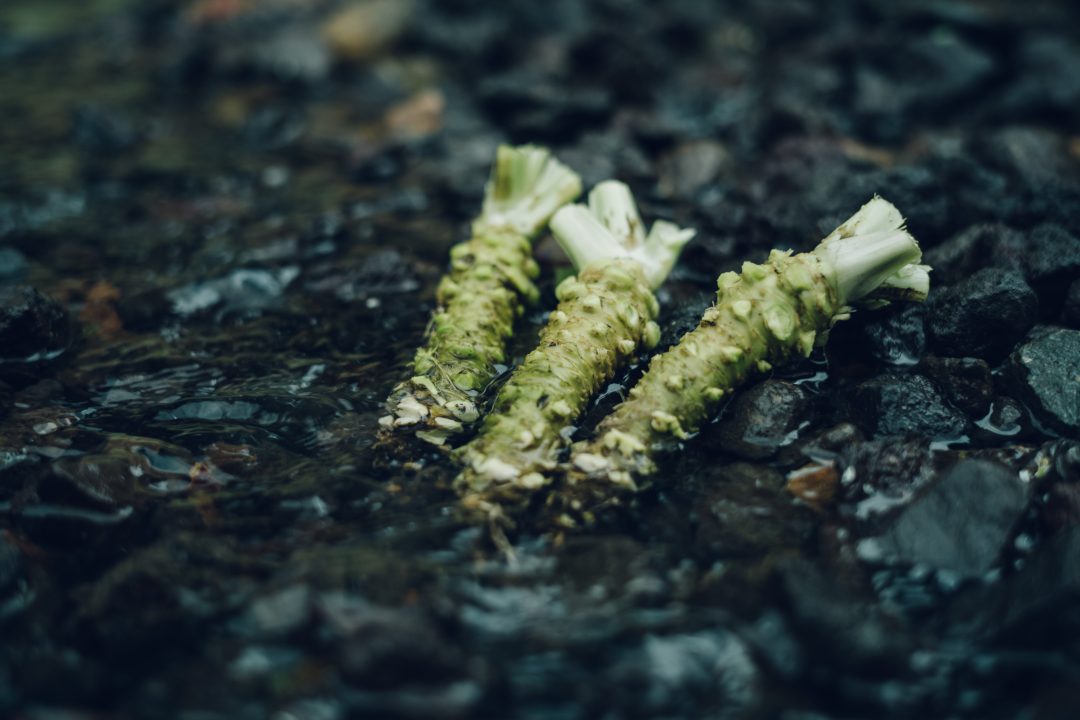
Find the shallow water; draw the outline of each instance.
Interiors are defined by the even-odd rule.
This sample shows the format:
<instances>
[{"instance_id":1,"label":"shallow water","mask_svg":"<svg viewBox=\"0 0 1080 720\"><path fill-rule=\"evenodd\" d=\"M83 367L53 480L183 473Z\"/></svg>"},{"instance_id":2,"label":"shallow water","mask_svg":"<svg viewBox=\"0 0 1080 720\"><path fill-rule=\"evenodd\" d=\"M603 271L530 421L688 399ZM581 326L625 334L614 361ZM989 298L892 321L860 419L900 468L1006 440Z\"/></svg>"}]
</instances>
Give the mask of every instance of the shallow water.
<instances>
[{"instance_id":1,"label":"shallow water","mask_svg":"<svg viewBox=\"0 0 1080 720\"><path fill-rule=\"evenodd\" d=\"M967 414L948 380L931 397L965 432L938 432L918 409L896 419L907 431L875 434L877 417L851 399L864 381L922 372L929 340L902 309L856 314L811 361L774 373L803 393L777 448L741 456L722 441L735 406L666 459L664 471L634 505L582 533L517 532L510 555L457 512L449 461L428 445L376 446L382 403L422 336L449 245L466 233L498 141L545 141L592 182L614 174L632 183L646 214L697 226L700 232L663 295L663 344L691 328L712 294L715 275L777 247L806 248L876 191L895 201L926 248L942 245L973 224L1056 225L1078 234L1075 87L1065 80L1053 93L1038 83L1047 71L1077 56L1071 8L1048 3L871 4L865 13L805 3L739 5L576 3L414 3L413 20L358 58L318 34L334 3L131 2L54 3L9 0L0 11L0 259L0 286L31 285L66 308L72 327L57 349L0 368L0 716L33 718L658 717L1070 717L1080 663L1075 612L1078 459L1074 434L1046 428L997 376L985 386L995 410ZM940 533L963 546L938 567L890 555L892 522L970 457L993 460L1026 489L1020 504L967 493ZM614 381L579 425L584 435L643 370L645 360ZM1067 324L1054 277L1040 284L1040 323ZM563 260L548 238L539 243L545 308ZM914 79L888 61L897 42L940 77ZM517 359L527 352L546 316L541 307L524 317L513 347ZM809 492L788 490L793 472L809 466ZM987 528L960 542L961 527Z\"/></svg>"}]
</instances>

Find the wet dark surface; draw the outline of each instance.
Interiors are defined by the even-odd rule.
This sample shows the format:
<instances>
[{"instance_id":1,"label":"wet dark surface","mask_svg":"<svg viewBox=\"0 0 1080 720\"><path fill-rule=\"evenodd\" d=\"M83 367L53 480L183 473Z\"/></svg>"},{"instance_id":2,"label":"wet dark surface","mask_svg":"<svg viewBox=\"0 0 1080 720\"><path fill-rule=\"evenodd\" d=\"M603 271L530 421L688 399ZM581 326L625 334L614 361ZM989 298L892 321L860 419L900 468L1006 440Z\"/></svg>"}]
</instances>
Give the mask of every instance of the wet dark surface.
<instances>
[{"instance_id":1,"label":"wet dark surface","mask_svg":"<svg viewBox=\"0 0 1080 720\"><path fill-rule=\"evenodd\" d=\"M0 716L32 718L638 718L1073 718L1080 703L1080 344L1077 279L1080 274L1080 12L1068 2L592 2L117 0L71 3L7 0L0 8L0 667ZM456 516L449 464L425 446L394 453L373 447L380 405L421 337L450 244L465 235L498 141L547 142L591 184L613 175L632 184L646 214L700 228L663 295L665 344L695 323L719 273L778 248L806 249L877 192L899 206L936 269L928 306L859 313L835 329L825 351L730 404L722 419L669 458L651 490L592 530L563 537L525 526L513 536L513 559ZM548 307L560 252L546 239L539 244ZM524 319L515 352L524 354L545 316L541 307ZM587 428L619 397L614 386L583 423Z\"/></svg>"}]
</instances>

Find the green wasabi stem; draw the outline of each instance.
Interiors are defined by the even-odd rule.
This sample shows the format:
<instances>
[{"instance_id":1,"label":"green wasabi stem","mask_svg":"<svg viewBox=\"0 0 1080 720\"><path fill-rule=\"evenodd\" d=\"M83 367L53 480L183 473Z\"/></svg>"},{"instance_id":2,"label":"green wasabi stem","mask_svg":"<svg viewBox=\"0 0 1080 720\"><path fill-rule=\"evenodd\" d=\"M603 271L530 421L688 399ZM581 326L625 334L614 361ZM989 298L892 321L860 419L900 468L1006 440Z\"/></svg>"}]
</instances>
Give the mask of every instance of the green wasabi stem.
<instances>
[{"instance_id":1,"label":"green wasabi stem","mask_svg":"<svg viewBox=\"0 0 1080 720\"><path fill-rule=\"evenodd\" d=\"M807 357L836 321L848 317L853 304L877 306L893 298L923 301L929 289L928 267L917 264L922 255L895 206L876 196L808 254L772 251L766 264L744 263L740 273L729 272L719 276L717 302L705 312L699 325L668 351L653 358L646 373L630 391L628 398L598 425L593 439L574 444L565 484L550 496L548 510L559 525L589 524L600 506L619 503L621 496L637 490L641 481L655 471L654 454L692 436L715 411L721 400L752 376L795 358Z\"/></svg>"},{"instance_id":2,"label":"green wasabi stem","mask_svg":"<svg viewBox=\"0 0 1080 720\"><path fill-rule=\"evenodd\" d=\"M642 349L654 347L660 334L654 319L659 309L653 290L665 280L682 248L695 232L657 221L647 237L629 189L624 184L611 181L599 184L589 195L589 207L569 206L559 211L550 224L554 235L580 272L557 287L559 303L541 334L538 347L527 356L501 389L476 438L457 452L465 467L455 485L466 498L466 507L480 509L490 516L497 515L506 507L520 503L549 482L575 422L595 394Z\"/></svg>"},{"instance_id":3,"label":"green wasabi stem","mask_svg":"<svg viewBox=\"0 0 1080 720\"><path fill-rule=\"evenodd\" d=\"M429 326L424 346L417 350L411 367L412 376L395 387L386 403L389 414L379 420L385 430L404 428L415 431L418 437L439 445L480 418L476 398L497 374L497 365L506 361L506 346L525 304L539 299L534 281L539 269L532 256L531 240L542 231L555 211L581 194L580 177L552 157L547 149L530 146L500 146L486 191L481 215L473 222L471 238L451 248L451 269L441 282L437 291L438 306Z\"/></svg>"}]
</instances>

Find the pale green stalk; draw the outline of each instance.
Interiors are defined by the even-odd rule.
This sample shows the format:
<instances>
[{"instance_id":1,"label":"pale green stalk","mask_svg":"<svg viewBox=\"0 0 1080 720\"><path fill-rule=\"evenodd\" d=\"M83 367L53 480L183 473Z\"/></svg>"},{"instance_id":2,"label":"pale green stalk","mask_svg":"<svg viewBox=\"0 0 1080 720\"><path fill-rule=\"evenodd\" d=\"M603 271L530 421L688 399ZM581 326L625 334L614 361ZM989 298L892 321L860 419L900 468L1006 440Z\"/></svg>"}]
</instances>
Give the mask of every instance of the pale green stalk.
<instances>
[{"instance_id":1,"label":"pale green stalk","mask_svg":"<svg viewBox=\"0 0 1080 720\"><path fill-rule=\"evenodd\" d=\"M620 495L638 490L640 481L655 472L655 453L689 439L716 410L721 400L749 378L795 358L806 357L836 321L848 317L852 304L878 305L893 297L922 301L927 295L929 267L918 265L922 253L895 207L877 196L809 253L795 255L773 250L766 264L744 263L740 273L727 272L719 277L717 302L705 312L699 325L665 353L653 358L646 373L630 391L628 398L597 426L593 439L574 444L566 483L550 495L550 509L562 525L590 521L597 506L618 501Z\"/></svg>"},{"instance_id":2,"label":"pale green stalk","mask_svg":"<svg viewBox=\"0 0 1080 720\"><path fill-rule=\"evenodd\" d=\"M576 421L599 390L642 349L654 347L660 332L654 321L659 306L652 291L664 281L682 249L694 233L665 222L657 222L647 236L630 192L624 184L610 181L598 185L589 195L589 207L569 206L559 211L551 221L552 232L580 272L557 287L558 305L541 334L538 347L525 358L500 391L476 438L457 452L465 467L456 483L469 505L497 514L506 503L518 504L549 482Z\"/></svg>"},{"instance_id":3,"label":"pale green stalk","mask_svg":"<svg viewBox=\"0 0 1080 720\"><path fill-rule=\"evenodd\" d=\"M497 374L497 365L506 362L506 346L525 304L535 302L539 296L534 282L539 270L532 256L531 240L541 232L555 211L578 196L581 188L579 176L553 158L547 149L532 146L500 147L485 194L482 213L472 224L472 238L451 248L451 269L441 282L437 292L438 307L431 320L424 345L415 354L410 378L396 385L387 402L388 414L379 421L386 430L407 429L426 440L440 445L480 417L476 398Z\"/></svg>"}]
</instances>

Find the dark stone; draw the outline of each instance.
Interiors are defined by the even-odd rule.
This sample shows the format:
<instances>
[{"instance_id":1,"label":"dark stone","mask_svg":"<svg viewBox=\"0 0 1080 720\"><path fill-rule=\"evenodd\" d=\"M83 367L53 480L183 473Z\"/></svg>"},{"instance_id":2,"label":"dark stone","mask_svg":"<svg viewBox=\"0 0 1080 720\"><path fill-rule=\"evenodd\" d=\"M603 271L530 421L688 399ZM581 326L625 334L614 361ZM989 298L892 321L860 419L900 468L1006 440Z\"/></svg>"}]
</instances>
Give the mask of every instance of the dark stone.
<instances>
[{"instance_id":1,"label":"dark stone","mask_svg":"<svg viewBox=\"0 0 1080 720\"><path fill-rule=\"evenodd\" d=\"M986 421L979 424L980 429L998 437L1006 437L1013 441L1017 441L1029 438L1037 434L1029 415L1021 403L1009 397L999 396L993 399L989 416Z\"/></svg>"},{"instance_id":2,"label":"dark stone","mask_svg":"<svg viewBox=\"0 0 1080 720\"><path fill-rule=\"evenodd\" d=\"M337 666L352 685L379 689L417 683L421 684L449 680L459 676L462 670L462 659L456 649L445 640L439 628L417 609L380 607L343 593L326 593L317 601L317 611L324 627L339 649L340 659Z\"/></svg>"},{"instance_id":3,"label":"dark stone","mask_svg":"<svg viewBox=\"0 0 1080 720\"><path fill-rule=\"evenodd\" d=\"M968 420L948 404L928 378L915 374L887 373L862 383L855 388L850 401L851 411L860 427L874 437L906 435L912 434L927 437L954 438L965 433L968 428Z\"/></svg>"},{"instance_id":4,"label":"dark stone","mask_svg":"<svg viewBox=\"0 0 1080 720\"><path fill-rule=\"evenodd\" d=\"M305 288L317 292L331 292L340 300L349 302L380 296L391 296L414 292L420 288L420 282L413 268L397 250L380 250L369 256L354 270L343 273L336 273L305 282Z\"/></svg>"},{"instance_id":5,"label":"dark stone","mask_svg":"<svg viewBox=\"0 0 1080 720\"><path fill-rule=\"evenodd\" d=\"M869 60L858 65L854 72L853 111L862 122L863 130L878 140L895 140L901 137L908 122L917 115L924 117L945 113L950 104L963 97L969 97L994 73L995 59L960 37L951 35L940 38L920 35L904 44L905 63L895 63L895 47L871 47L859 55Z\"/></svg>"},{"instance_id":6,"label":"dark stone","mask_svg":"<svg viewBox=\"0 0 1080 720\"><path fill-rule=\"evenodd\" d=\"M570 87L532 72L514 71L484 80L478 87L479 99L485 109L502 124L522 135L545 139L572 139L584 129L598 126L612 111L612 95L604 88Z\"/></svg>"},{"instance_id":7,"label":"dark stone","mask_svg":"<svg viewBox=\"0 0 1080 720\"><path fill-rule=\"evenodd\" d=\"M876 606L856 596L812 564L804 560L792 560L782 563L779 575L780 585L793 627L809 646L811 653L835 666L881 676L893 676L906 666L911 649L911 640L900 617L887 615Z\"/></svg>"},{"instance_id":8,"label":"dark stone","mask_svg":"<svg viewBox=\"0 0 1080 720\"><path fill-rule=\"evenodd\" d=\"M704 487L694 506L696 522L695 542L711 555L746 557L763 556L780 549L802 547L812 536L814 523L811 511L800 505L784 490L784 478L775 470L764 466L745 463L738 463L710 470L703 481Z\"/></svg>"},{"instance_id":9,"label":"dark stone","mask_svg":"<svg viewBox=\"0 0 1080 720\"><path fill-rule=\"evenodd\" d=\"M1040 502L1040 517L1043 523L1051 533L1056 533L1073 526L1080 526L1080 483L1054 483L1047 490Z\"/></svg>"},{"instance_id":10,"label":"dark stone","mask_svg":"<svg viewBox=\"0 0 1080 720\"><path fill-rule=\"evenodd\" d=\"M794 438L793 433L805 424L810 406L809 396L803 389L791 382L770 379L753 386L739 394L727 408L721 421L707 431L707 442L739 457L752 460L762 459L772 456L781 447L791 442Z\"/></svg>"},{"instance_id":11,"label":"dark stone","mask_svg":"<svg viewBox=\"0 0 1080 720\"><path fill-rule=\"evenodd\" d=\"M684 143L675 148L661 159L657 167L659 175L658 188L661 194L667 197L690 198L698 191L713 181L731 162L728 152L722 144L709 140L697 140Z\"/></svg>"},{"instance_id":12,"label":"dark stone","mask_svg":"<svg viewBox=\"0 0 1080 720\"><path fill-rule=\"evenodd\" d=\"M859 548L864 557L876 557L891 562L926 565L936 570L947 570L965 577L981 576L992 568L1006 546L1027 505L1028 491L1015 473L999 465L981 460L962 460L912 501L879 537L862 541Z\"/></svg>"},{"instance_id":13,"label":"dark stone","mask_svg":"<svg viewBox=\"0 0 1080 720\"><path fill-rule=\"evenodd\" d=\"M27 384L53 367L58 360L74 342L77 333L66 312L59 304L30 287L20 286L0 294L0 379L18 387Z\"/></svg>"},{"instance_id":14,"label":"dark stone","mask_svg":"<svg viewBox=\"0 0 1080 720\"><path fill-rule=\"evenodd\" d=\"M76 145L87 152L104 155L119 153L131 148L139 139L139 135L130 121L114 109L106 109L99 106L86 104L76 108L72 114L72 135Z\"/></svg>"},{"instance_id":15,"label":"dark stone","mask_svg":"<svg viewBox=\"0 0 1080 720\"><path fill-rule=\"evenodd\" d=\"M918 367L919 371L931 379L942 391L949 402L975 419L985 416L990 409L993 395L993 381L989 365L983 360L972 358L940 358L931 356L923 358Z\"/></svg>"},{"instance_id":16,"label":"dark stone","mask_svg":"<svg viewBox=\"0 0 1080 720\"><path fill-rule=\"evenodd\" d=\"M0 420L2 420L11 410L14 400L14 394L10 386L0 380Z\"/></svg>"},{"instance_id":17,"label":"dark stone","mask_svg":"<svg viewBox=\"0 0 1080 720\"><path fill-rule=\"evenodd\" d=\"M1064 323L1074 328L1080 329L1080 278L1072 282L1067 293L1062 312L1062 319Z\"/></svg>"},{"instance_id":18,"label":"dark stone","mask_svg":"<svg viewBox=\"0 0 1080 720\"><path fill-rule=\"evenodd\" d=\"M842 450L840 463L843 470L840 487L842 512L854 516L859 520L874 523L904 504L921 488L929 484L937 475L933 452L929 450L924 440L899 440L891 438L854 443Z\"/></svg>"},{"instance_id":19,"label":"dark stone","mask_svg":"<svg viewBox=\"0 0 1080 720\"><path fill-rule=\"evenodd\" d=\"M805 437L801 437L794 443L781 449L777 459L780 466L793 467L805 464L807 458L821 462L834 461L846 449L865 440L861 431L853 424L844 422Z\"/></svg>"},{"instance_id":20,"label":"dark stone","mask_svg":"<svg viewBox=\"0 0 1080 720\"><path fill-rule=\"evenodd\" d=\"M932 285L951 285L962 281L990 264L998 264L1005 268L1016 267L1020 264L1007 257L1013 248L1018 250L1023 247L1025 238L1021 233L1000 223L972 225L940 244L927 250L924 254L924 262L933 268ZM996 261L999 253L1004 256L1005 264Z\"/></svg>"},{"instance_id":21,"label":"dark stone","mask_svg":"<svg viewBox=\"0 0 1080 720\"><path fill-rule=\"evenodd\" d=\"M1080 331L1060 328L1044 328L1032 334L1032 338L1013 353L1009 360L1006 372L1007 382L1013 394L1031 408L1037 419L1056 431L1075 435L1080 432L1080 337Z\"/></svg>"},{"instance_id":22,"label":"dark stone","mask_svg":"<svg viewBox=\"0 0 1080 720\"><path fill-rule=\"evenodd\" d=\"M624 651L609 674L610 690L604 703L608 711L617 708L623 710L616 717L686 717L702 711L705 717L738 717L748 710L754 695L750 690L760 681L752 653L734 633L717 629L707 629L695 633L649 634L637 646Z\"/></svg>"},{"instance_id":23,"label":"dark stone","mask_svg":"<svg viewBox=\"0 0 1080 720\"><path fill-rule=\"evenodd\" d=\"M163 289L155 287L128 293L122 293L115 305L118 314L125 329L134 332L145 332L157 330L172 314L172 304Z\"/></svg>"},{"instance_id":24,"label":"dark stone","mask_svg":"<svg viewBox=\"0 0 1080 720\"><path fill-rule=\"evenodd\" d=\"M0 595L14 583L21 571L22 560L20 551L6 538L4 534L0 532Z\"/></svg>"},{"instance_id":25,"label":"dark stone","mask_svg":"<svg viewBox=\"0 0 1080 720\"><path fill-rule=\"evenodd\" d=\"M879 361L892 364L906 364L914 362L925 353L926 339L924 326L925 308L921 305L913 305L907 304L884 312L865 325L862 331L862 335L871 354Z\"/></svg>"},{"instance_id":26,"label":"dark stone","mask_svg":"<svg viewBox=\"0 0 1080 720\"><path fill-rule=\"evenodd\" d=\"M1080 238L1076 237L1060 226L1051 224L1043 224L1032 230L1028 236L1023 255L1023 268L1028 281L1038 294L1040 301L1048 308L1057 308L1062 304L1071 283L1080 277Z\"/></svg>"},{"instance_id":27,"label":"dark stone","mask_svg":"<svg viewBox=\"0 0 1080 720\"><path fill-rule=\"evenodd\" d=\"M25 273L27 266L27 262L25 256L16 249L7 247L0 247L0 284L17 282L21 281Z\"/></svg>"},{"instance_id":28,"label":"dark stone","mask_svg":"<svg viewBox=\"0 0 1080 720\"><path fill-rule=\"evenodd\" d=\"M975 628L1014 646L1063 649L1063 644L1071 639L1074 649L1080 632L1080 526L1072 526L1034 551L1027 559L1022 570L999 583L974 587L957 598L950 610L953 625L970 631Z\"/></svg>"},{"instance_id":29,"label":"dark stone","mask_svg":"<svg viewBox=\"0 0 1080 720\"><path fill-rule=\"evenodd\" d=\"M966 280L932 295L927 324L932 345L940 354L955 357L977 357L992 361L1003 358L1037 321L1038 298L1017 271L988 268L978 272Z\"/></svg>"},{"instance_id":30,"label":"dark stone","mask_svg":"<svg viewBox=\"0 0 1080 720\"><path fill-rule=\"evenodd\" d=\"M198 281L170 291L167 296L172 302L174 312L181 316L201 315L213 310L219 319L227 315L255 316L283 305L283 293L300 272L296 266L287 266L273 270L239 268L222 277Z\"/></svg>"}]
</instances>

